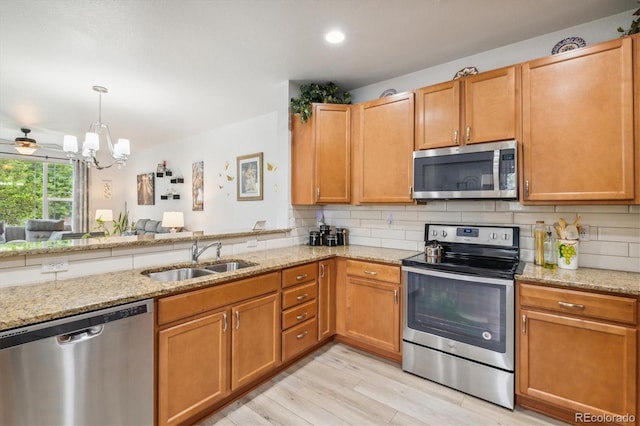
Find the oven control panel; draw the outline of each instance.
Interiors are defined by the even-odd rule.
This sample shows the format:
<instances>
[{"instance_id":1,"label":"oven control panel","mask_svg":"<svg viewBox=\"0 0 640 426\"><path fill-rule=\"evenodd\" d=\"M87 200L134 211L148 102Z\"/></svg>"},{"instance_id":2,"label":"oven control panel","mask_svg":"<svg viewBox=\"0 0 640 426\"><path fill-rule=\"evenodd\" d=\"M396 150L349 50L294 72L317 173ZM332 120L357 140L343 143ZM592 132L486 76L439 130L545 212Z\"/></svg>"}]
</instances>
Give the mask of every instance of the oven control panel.
<instances>
[{"instance_id":1,"label":"oven control panel","mask_svg":"<svg viewBox=\"0 0 640 426\"><path fill-rule=\"evenodd\" d=\"M436 240L444 242L474 244L490 245L500 247L511 247L518 246L517 235L513 227L474 226L456 225L443 225L429 224L427 226L425 240Z\"/></svg>"}]
</instances>

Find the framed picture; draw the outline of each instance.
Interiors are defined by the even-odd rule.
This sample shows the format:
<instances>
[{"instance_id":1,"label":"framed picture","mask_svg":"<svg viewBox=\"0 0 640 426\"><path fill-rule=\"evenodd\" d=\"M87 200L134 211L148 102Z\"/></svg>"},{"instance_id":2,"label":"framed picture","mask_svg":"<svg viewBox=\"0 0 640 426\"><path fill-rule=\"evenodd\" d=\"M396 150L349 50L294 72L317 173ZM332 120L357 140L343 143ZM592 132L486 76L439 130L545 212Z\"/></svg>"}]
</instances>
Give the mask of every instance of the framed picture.
<instances>
[{"instance_id":1,"label":"framed picture","mask_svg":"<svg viewBox=\"0 0 640 426\"><path fill-rule=\"evenodd\" d=\"M237 157L237 201L263 200L263 152Z\"/></svg>"},{"instance_id":2,"label":"framed picture","mask_svg":"<svg viewBox=\"0 0 640 426\"><path fill-rule=\"evenodd\" d=\"M204 178L203 173L204 163L203 161L199 161L192 164L192 211L203 211L204 186Z\"/></svg>"},{"instance_id":3,"label":"framed picture","mask_svg":"<svg viewBox=\"0 0 640 426\"><path fill-rule=\"evenodd\" d=\"M111 200L112 198L112 181L110 180L103 180L102 182L102 186L103 192L102 190L103 199L106 200Z\"/></svg>"},{"instance_id":4,"label":"framed picture","mask_svg":"<svg viewBox=\"0 0 640 426\"><path fill-rule=\"evenodd\" d=\"M138 205L155 205L155 188L154 173L146 173L137 175L137 189Z\"/></svg>"}]
</instances>

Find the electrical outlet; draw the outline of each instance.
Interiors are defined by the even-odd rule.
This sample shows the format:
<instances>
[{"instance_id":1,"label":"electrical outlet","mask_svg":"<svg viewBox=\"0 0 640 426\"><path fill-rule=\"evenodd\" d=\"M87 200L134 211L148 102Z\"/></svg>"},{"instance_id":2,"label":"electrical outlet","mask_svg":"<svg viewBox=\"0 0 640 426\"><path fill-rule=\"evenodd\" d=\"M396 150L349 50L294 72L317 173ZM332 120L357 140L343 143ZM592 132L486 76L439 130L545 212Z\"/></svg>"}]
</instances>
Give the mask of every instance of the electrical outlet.
<instances>
[{"instance_id":1,"label":"electrical outlet","mask_svg":"<svg viewBox=\"0 0 640 426\"><path fill-rule=\"evenodd\" d=\"M248 239L247 242L247 246L248 248L255 247L259 244L258 243L257 239Z\"/></svg>"},{"instance_id":2,"label":"electrical outlet","mask_svg":"<svg viewBox=\"0 0 640 426\"><path fill-rule=\"evenodd\" d=\"M56 272L67 271L69 267L68 259L62 259L52 259L43 261L42 266L42 273L51 273Z\"/></svg>"},{"instance_id":3,"label":"electrical outlet","mask_svg":"<svg viewBox=\"0 0 640 426\"><path fill-rule=\"evenodd\" d=\"M391 225L393 222L393 215L390 211L387 216L387 221L388 225Z\"/></svg>"},{"instance_id":4,"label":"electrical outlet","mask_svg":"<svg viewBox=\"0 0 640 426\"><path fill-rule=\"evenodd\" d=\"M581 229L579 237L580 242L581 241L590 241L590 232L589 225L581 225Z\"/></svg>"}]
</instances>

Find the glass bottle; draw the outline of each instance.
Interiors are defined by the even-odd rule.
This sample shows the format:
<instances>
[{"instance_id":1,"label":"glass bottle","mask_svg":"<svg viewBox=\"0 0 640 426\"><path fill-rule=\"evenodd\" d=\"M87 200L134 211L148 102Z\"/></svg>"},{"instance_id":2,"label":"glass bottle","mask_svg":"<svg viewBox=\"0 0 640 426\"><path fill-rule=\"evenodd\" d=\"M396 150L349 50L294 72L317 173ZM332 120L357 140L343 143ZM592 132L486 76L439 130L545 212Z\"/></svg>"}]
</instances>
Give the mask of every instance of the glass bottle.
<instances>
[{"instance_id":1,"label":"glass bottle","mask_svg":"<svg viewBox=\"0 0 640 426\"><path fill-rule=\"evenodd\" d=\"M557 263L556 250L557 252L557 240L555 236L555 233L552 228L548 227L546 233L546 238L544 244L544 266L548 268L554 268Z\"/></svg>"},{"instance_id":2,"label":"glass bottle","mask_svg":"<svg viewBox=\"0 0 640 426\"><path fill-rule=\"evenodd\" d=\"M546 229L543 221L536 221L536 224L534 228L534 263L537 265L544 265L544 243L546 239Z\"/></svg>"}]
</instances>

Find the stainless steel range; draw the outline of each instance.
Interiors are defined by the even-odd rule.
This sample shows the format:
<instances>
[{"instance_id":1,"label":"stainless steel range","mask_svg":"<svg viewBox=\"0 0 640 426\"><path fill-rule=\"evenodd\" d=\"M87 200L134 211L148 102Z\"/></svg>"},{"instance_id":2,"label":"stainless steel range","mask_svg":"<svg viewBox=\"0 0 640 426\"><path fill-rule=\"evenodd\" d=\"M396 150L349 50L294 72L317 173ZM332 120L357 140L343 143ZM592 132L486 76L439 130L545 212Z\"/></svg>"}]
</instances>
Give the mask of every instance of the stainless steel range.
<instances>
[{"instance_id":1,"label":"stainless steel range","mask_svg":"<svg viewBox=\"0 0 640 426\"><path fill-rule=\"evenodd\" d=\"M425 229L425 253L402 260L402 275L404 306L403 329L403 370L470 394L510 409L514 408L514 311L515 300L514 277L525 265L519 263L519 227L514 227L426 224Z\"/></svg>"}]
</instances>

